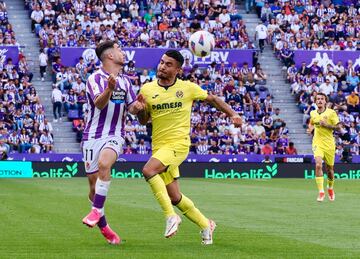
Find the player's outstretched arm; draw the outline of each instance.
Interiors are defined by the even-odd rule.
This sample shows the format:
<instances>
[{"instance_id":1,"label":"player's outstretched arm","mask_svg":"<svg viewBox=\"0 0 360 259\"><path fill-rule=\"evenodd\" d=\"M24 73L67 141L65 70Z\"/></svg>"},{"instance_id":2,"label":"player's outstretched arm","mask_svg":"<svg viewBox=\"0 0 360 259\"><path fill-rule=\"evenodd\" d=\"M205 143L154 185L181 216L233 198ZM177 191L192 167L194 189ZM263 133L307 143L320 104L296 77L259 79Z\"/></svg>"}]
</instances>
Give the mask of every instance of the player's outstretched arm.
<instances>
[{"instance_id":1,"label":"player's outstretched arm","mask_svg":"<svg viewBox=\"0 0 360 259\"><path fill-rule=\"evenodd\" d=\"M205 100L208 103L217 109L227 114L227 116L231 118L232 119L235 126L237 127L241 126L242 122L241 117L226 103L223 100L216 96L211 94L209 94Z\"/></svg>"},{"instance_id":2,"label":"player's outstretched arm","mask_svg":"<svg viewBox=\"0 0 360 259\"><path fill-rule=\"evenodd\" d=\"M116 83L116 79L114 75L113 74L109 74L111 75L108 78L108 85L106 89L94 100L95 107L101 110L107 105L115 88Z\"/></svg>"}]
</instances>

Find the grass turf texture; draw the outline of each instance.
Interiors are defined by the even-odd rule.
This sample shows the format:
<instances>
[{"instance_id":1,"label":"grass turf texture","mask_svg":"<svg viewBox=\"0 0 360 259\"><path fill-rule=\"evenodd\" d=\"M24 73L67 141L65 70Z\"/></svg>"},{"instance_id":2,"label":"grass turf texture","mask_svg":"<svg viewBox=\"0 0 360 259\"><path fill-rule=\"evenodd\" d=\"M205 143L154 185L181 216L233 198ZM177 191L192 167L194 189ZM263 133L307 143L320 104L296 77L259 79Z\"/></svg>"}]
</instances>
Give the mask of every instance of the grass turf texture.
<instances>
[{"instance_id":1,"label":"grass turf texture","mask_svg":"<svg viewBox=\"0 0 360 259\"><path fill-rule=\"evenodd\" d=\"M113 180L106 206L106 214L112 228L118 232L125 241L121 246L112 246L107 244L97 228L89 229L82 224L81 219L90 211L87 196L88 187L86 178L75 178L71 179L31 179L27 180L5 179L0 180L0 220L1 224L0 245L0 258L164 258L319 258L336 257L340 258L359 257L360 253L359 230L359 214L360 182L348 180L338 180L335 184L336 192L336 201L319 203L315 201L317 193L314 180L301 180L275 179L266 181L262 180L221 180L181 179L181 186L184 193L193 200L200 210L217 222L218 226L215 233L214 245L205 247L200 244L199 228L184 217L180 230L174 238L168 240L163 237L165 222L159 207L144 180Z\"/></svg>"}]
</instances>

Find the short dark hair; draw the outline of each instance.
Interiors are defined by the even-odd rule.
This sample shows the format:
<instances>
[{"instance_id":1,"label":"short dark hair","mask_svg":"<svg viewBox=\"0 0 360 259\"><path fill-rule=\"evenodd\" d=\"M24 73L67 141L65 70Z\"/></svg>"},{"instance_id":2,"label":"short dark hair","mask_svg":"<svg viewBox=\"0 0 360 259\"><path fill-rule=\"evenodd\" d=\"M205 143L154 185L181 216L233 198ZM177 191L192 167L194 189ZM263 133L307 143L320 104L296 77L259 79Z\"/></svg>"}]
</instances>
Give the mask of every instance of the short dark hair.
<instances>
[{"instance_id":1,"label":"short dark hair","mask_svg":"<svg viewBox=\"0 0 360 259\"><path fill-rule=\"evenodd\" d=\"M180 52L176 50L169 50L167 51L166 51L165 55L174 59L178 62L180 67L182 66L184 62L184 58Z\"/></svg>"},{"instance_id":2,"label":"short dark hair","mask_svg":"<svg viewBox=\"0 0 360 259\"><path fill-rule=\"evenodd\" d=\"M325 97L325 101L328 102L328 97L325 93L321 92L318 92L316 95L316 99L318 95L319 96L320 95Z\"/></svg>"},{"instance_id":3,"label":"short dark hair","mask_svg":"<svg viewBox=\"0 0 360 259\"><path fill-rule=\"evenodd\" d=\"M106 41L101 43L96 47L95 51L98 58L102 61L103 61L102 59L102 55L106 50L114 47L115 42L113 41Z\"/></svg>"}]
</instances>

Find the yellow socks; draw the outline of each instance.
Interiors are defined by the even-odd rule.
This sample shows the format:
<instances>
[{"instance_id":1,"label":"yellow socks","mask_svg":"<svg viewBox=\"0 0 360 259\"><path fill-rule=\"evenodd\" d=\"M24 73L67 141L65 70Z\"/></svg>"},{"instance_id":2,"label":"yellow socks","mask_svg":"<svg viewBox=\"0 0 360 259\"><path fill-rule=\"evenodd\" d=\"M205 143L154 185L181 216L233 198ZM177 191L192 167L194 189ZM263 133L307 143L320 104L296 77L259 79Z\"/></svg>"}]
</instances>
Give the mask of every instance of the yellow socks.
<instances>
[{"instance_id":1,"label":"yellow socks","mask_svg":"<svg viewBox=\"0 0 360 259\"><path fill-rule=\"evenodd\" d=\"M208 228L209 224L209 220L197 209L192 201L184 195L182 193L182 197L179 203L176 205L181 212L189 219L196 224L202 229Z\"/></svg>"},{"instance_id":2,"label":"yellow socks","mask_svg":"<svg viewBox=\"0 0 360 259\"><path fill-rule=\"evenodd\" d=\"M317 187L319 191L320 192L324 192L324 190L323 186L324 180L323 176L319 177L314 178L316 179L316 181Z\"/></svg>"},{"instance_id":3,"label":"yellow socks","mask_svg":"<svg viewBox=\"0 0 360 259\"><path fill-rule=\"evenodd\" d=\"M168 217L176 214L172 205L170 198L169 198L165 184L163 180L159 175L155 175L148 180L149 186L150 184L151 189L159 203L166 217ZM202 229L208 228L209 224L209 220L197 209L192 201L184 195L182 193L182 197L179 203L176 205L181 212L189 219L196 224Z\"/></svg>"},{"instance_id":4,"label":"yellow socks","mask_svg":"<svg viewBox=\"0 0 360 259\"><path fill-rule=\"evenodd\" d=\"M176 214L173 207L170 199L167 192L166 186L162 178L157 174L149 179L148 182L151 188L151 189L159 203L166 217L168 217Z\"/></svg>"},{"instance_id":5,"label":"yellow socks","mask_svg":"<svg viewBox=\"0 0 360 259\"><path fill-rule=\"evenodd\" d=\"M333 189L334 185L334 179L329 179L328 177L327 182L327 188L329 189Z\"/></svg>"}]
</instances>

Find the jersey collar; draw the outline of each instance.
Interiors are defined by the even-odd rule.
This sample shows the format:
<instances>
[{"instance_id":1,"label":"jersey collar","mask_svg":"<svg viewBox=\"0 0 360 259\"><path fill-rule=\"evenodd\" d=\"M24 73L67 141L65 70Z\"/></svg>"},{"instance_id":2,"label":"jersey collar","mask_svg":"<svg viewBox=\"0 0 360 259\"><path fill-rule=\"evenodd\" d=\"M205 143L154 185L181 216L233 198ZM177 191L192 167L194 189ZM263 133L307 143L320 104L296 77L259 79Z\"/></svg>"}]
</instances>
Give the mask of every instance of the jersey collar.
<instances>
[{"instance_id":1,"label":"jersey collar","mask_svg":"<svg viewBox=\"0 0 360 259\"><path fill-rule=\"evenodd\" d=\"M100 68L102 72L103 73L107 76L109 76L109 73L106 72L103 67Z\"/></svg>"},{"instance_id":2,"label":"jersey collar","mask_svg":"<svg viewBox=\"0 0 360 259\"><path fill-rule=\"evenodd\" d=\"M165 90L169 90L167 89L169 88L174 85L175 85L176 81L177 83L177 78L175 78L175 80L173 84L166 86L160 84L158 79L157 83L158 85L159 86L165 89Z\"/></svg>"},{"instance_id":3,"label":"jersey collar","mask_svg":"<svg viewBox=\"0 0 360 259\"><path fill-rule=\"evenodd\" d=\"M323 112L319 112L317 109L317 112L319 115L323 113L328 109L326 107Z\"/></svg>"}]
</instances>

